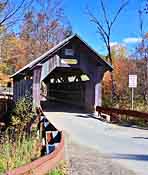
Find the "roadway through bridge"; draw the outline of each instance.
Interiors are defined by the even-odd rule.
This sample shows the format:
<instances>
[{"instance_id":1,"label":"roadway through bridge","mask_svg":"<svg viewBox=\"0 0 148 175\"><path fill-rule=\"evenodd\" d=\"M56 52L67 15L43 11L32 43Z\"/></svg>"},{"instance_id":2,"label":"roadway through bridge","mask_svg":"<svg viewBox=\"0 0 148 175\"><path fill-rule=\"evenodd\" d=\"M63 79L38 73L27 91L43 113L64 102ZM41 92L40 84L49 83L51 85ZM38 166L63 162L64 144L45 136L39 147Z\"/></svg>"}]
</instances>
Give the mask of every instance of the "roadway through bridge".
<instances>
[{"instance_id":1,"label":"roadway through bridge","mask_svg":"<svg viewBox=\"0 0 148 175\"><path fill-rule=\"evenodd\" d=\"M62 104L53 103L46 106L45 113L48 118L57 128L61 130L65 130L71 137L74 142L93 148L97 149L101 153L102 153L110 159L119 163L125 167L132 170L139 175L148 175L148 130L143 130L134 128L126 127L119 126L102 122L97 119L91 114L84 111L82 109L69 106Z\"/></svg>"}]
</instances>

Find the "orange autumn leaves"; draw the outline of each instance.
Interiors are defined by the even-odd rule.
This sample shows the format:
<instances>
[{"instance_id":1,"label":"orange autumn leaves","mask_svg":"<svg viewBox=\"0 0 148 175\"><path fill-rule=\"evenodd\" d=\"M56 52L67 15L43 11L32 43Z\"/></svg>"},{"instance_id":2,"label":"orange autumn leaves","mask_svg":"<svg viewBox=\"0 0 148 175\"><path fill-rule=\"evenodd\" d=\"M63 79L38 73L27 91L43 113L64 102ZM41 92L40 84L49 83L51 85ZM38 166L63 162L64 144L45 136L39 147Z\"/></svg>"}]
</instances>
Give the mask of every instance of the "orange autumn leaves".
<instances>
[{"instance_id":1,"label":"orange autumn leaves","mask_svg":"<svg viewBox=\"0 0 148 175\"><path fill-rule=\"evenodd\" d=\"M116 54L113 58L113 68L114 82L115 84L117 97L123 97L127 96L129 91L128 86L128 75L134 73L135 73L136 69L136 65L134 60L131 58L129 58L125 55ZM111 79L110 72L106 72L103 79L103 92L104 96L111 96Z\"/></svg>"}]
</instances>

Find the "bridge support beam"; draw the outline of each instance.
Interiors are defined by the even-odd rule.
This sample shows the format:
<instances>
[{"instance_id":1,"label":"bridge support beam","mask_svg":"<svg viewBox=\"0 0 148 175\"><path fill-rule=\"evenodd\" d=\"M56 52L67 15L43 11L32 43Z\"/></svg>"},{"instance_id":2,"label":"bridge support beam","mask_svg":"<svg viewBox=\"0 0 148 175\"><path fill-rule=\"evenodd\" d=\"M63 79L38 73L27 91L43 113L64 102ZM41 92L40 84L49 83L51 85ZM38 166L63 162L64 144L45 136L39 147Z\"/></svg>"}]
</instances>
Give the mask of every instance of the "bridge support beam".
<instances>
[{"instance_id":1,"label":"bridge support beam","mask_svg":"<svg viewBox=\"0 0 148 175\"><path fill-rule=\"evenodd\" d=\"M102 104L102 87L101 82L99 82L95 84L95 105L94 106L96 111L96 106L101 106Z\"/></svg>"},{"instance_id":2,"label":"bridge support beam","mask_svg":"<svg viewBox=\"0 0 148 175\"><path fill-rule=\"evenodd\" d=\"M41 76L42 66L40 65L38 65L34 68L33 73L33 90L32 88L33 92L32 95L33 93L33 106L35 107L39 107L40 105L40 98L41 100L40 93L40 82Z\"/></svg>"},{"instance_id":3,"label":"bridge support beam","mask_svg":"<svg viewBox=\"0 0 148 175\"><path fill-rule=\"evenodd\" d=\"M92 80L88 81L85 83L85 109L89 111L94 111L94 94L95 96L94 91L94 85Z\"/></svg>"},{"instance_id":4,"label":"bridge support beam","mask_svg":"<svg viewBox=\"0 0 148 175\"><path fill-rule=\"evenodd\" d=\"M95 95L95 100L94 107L96 113L96 106L101 106L102 104L102 83L101 82L103 78L104 73L103 68L104 67L98 67L98 71L97 69L94 79L94 81L95 91L94 89Z\"/></svg>"}]
</instances>

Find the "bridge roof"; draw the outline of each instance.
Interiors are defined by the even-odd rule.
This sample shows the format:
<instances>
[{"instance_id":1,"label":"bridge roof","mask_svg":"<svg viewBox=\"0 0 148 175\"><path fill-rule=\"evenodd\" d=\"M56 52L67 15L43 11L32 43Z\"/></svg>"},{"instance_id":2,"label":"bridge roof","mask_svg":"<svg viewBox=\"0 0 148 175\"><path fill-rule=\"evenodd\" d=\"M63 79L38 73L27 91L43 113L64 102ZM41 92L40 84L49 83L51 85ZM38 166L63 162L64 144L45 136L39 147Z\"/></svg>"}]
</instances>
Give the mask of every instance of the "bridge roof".
<instances>
[{"instance_id":1,"label":"bridge roof","mask_svg":"<svg viewBox=\"0 0 148 175\"><path fill-rule=\"evenodd\" d=\"M113 69L113 67L100 56L95 50L91 47L82 39L76 34L74 34L65 39L61 42L49 50L39 57L34 60L28 64L26 65L22 68L12 75L10 77L12 78L26 71L26 70L30 70L37 65L42 63L44 62L55 54L62 48L68 44L71 40L75 38L79 40L82 44L86 46L90 51L91 52L97 57L97 61L99 62L101 61L106 66L108 70L112 71Z\"/></svg>"}]
</instances>

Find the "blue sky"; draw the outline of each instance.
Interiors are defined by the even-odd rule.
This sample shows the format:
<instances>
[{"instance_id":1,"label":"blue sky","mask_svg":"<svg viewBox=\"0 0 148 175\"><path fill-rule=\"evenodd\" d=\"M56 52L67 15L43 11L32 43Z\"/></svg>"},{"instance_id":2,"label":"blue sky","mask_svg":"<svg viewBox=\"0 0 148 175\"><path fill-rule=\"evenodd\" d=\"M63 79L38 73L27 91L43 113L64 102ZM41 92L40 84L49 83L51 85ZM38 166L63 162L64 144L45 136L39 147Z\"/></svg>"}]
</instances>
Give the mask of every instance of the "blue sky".
<instances>
[{"instance_id":1,"label":"blue sky","mask_svg":"<svg viewBox=\"0 0 148 175\"><path fill-rule=\"evenodd\" d=\"M91 24L88 17L86 13L86 6L89 6L90 9L92 9L93 13L100 17L101 17L101 15L99 5L99 0L76 0L72 1L68 0L63 0L63 7L65 11L65 14L68 18L69 19L73 29L74 33L78 34L96 50L101 53L105 54L105 49L102 40L100 40L100 36L96 33L96 30L95 25ZM129 4L128 5L120 15L114 26L112 33L112 44L116 43L120 43L126 45L128 48L130 53L134 48L137 43L138 43L140 35L139 28L139 23L138 10L143 7L145 0L130 0ZM119 6L120 2L124 1L122 0L104 0L104 3L107 5L108 9L109 16L112 17L115 11ZM148 19L146 16L145 21L145 31L148 23Z\"/></svg>"}]
</instances>

